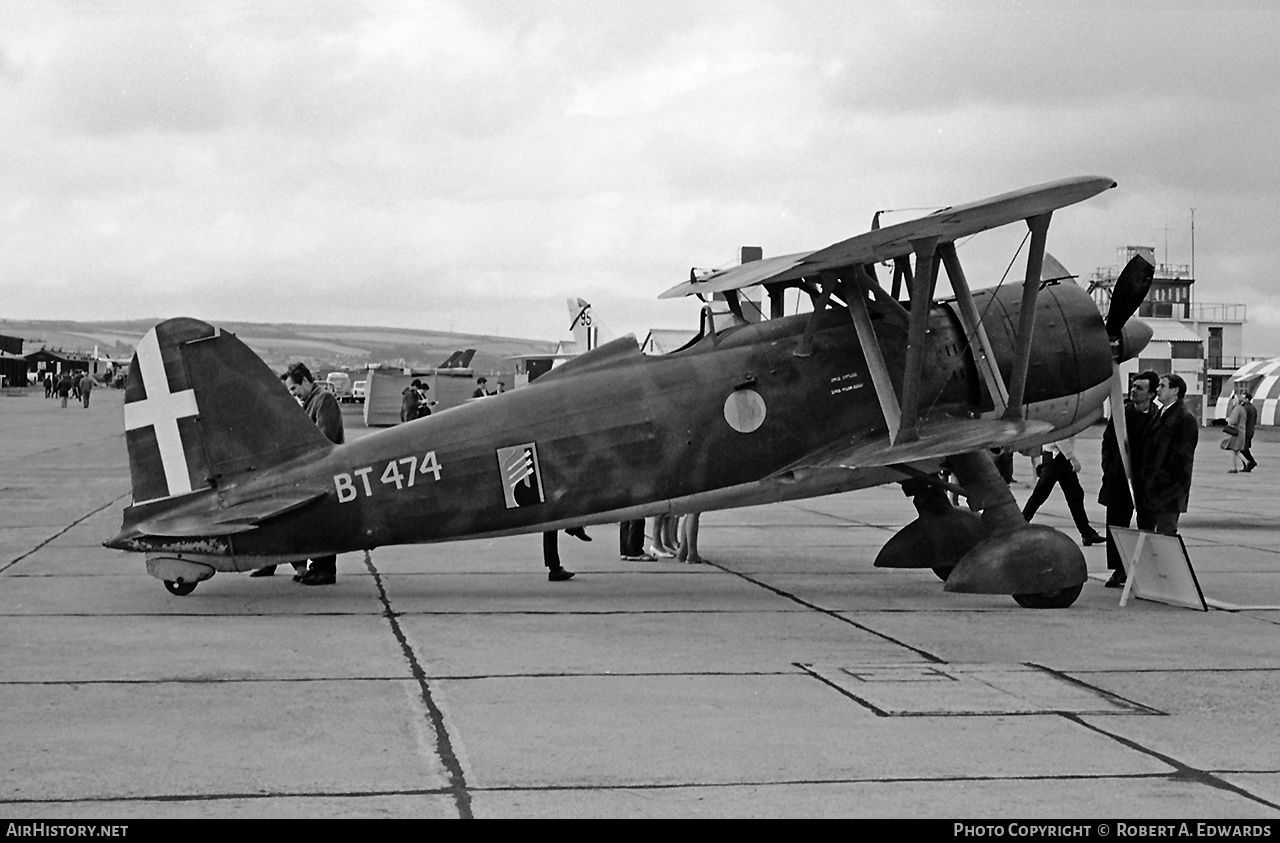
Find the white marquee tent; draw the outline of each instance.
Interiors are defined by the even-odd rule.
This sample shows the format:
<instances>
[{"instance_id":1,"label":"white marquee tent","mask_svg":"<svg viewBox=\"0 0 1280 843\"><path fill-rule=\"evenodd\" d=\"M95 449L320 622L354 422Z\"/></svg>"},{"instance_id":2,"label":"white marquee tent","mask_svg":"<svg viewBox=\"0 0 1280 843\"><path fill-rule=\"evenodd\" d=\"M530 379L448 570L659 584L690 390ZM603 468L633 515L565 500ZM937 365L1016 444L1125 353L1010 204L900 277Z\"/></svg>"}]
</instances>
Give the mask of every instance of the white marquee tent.
<instances>
[{"instance_id":1,"label":"white marquee tent","mask_svg":"<svg viewBox=\"0 0 1280 843\"><path fill-rule=\"evenodd\" d=\"M1238 369L1231 377L1232 384L1242 384L1253 396L1252 401L1258 411L1258 425L1276 426L1280 422L1277 418L1277 411L1280 404L1280 357L1248 363ZM1214 418L1225 418L1227 414L1227 406L1233 391L1224 390L1216 403Z\"/></svg>"}]
</instances>

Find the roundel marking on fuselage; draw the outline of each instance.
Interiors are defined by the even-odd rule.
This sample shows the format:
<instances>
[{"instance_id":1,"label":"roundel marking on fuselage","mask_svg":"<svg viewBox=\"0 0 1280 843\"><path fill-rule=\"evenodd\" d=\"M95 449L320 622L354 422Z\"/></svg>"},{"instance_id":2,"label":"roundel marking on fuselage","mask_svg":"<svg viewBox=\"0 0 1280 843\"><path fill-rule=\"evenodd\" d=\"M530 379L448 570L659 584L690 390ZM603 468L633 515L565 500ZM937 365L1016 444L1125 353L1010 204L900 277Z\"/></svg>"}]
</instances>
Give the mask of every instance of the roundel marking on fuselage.
<instances>
[{"instance_id":1,"label":"roundel marking on fuselage","mask_svg":"<svg viewBox=\"0 0 1280 843\"><path fill-rule=\"evenodd\" d=\"M766 408L764 400L756 391L749 389L741 389L731 393L726 400L724 406L724 417L729 426L739 433L752 433L762 425L766 415Z\"/></svg>"}]
</instances>

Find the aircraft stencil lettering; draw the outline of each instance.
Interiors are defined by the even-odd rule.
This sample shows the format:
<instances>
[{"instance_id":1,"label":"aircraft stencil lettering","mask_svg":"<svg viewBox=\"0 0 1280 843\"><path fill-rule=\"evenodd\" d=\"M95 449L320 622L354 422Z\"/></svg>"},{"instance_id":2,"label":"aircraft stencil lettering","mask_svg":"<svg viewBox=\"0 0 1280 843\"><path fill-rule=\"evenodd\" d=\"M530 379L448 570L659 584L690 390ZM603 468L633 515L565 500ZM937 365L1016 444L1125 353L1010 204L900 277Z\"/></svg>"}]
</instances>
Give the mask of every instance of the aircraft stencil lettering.
<instances>
[{"instance_id":1,"label":"aircraft stencil lettering","mask_svg":"<svg viewBox=\"0 0 1280 843\"><path fill-rule=\"evenodd\" d=\"M429 451L420 459L414 455L388 461L379 478L379 482L384 485L393 485L397 490L413 487L420 476L430 474L436 481L440 479L441 466L438 462L434 451ZM333 479L339 503L347 503L355 500L359 495L359 490L353 479L353 475L360 479L365 498L373 496L375 488L370 484L369 476L374 470L372 466L355 469L350 473L335 474Z\"/></svg>"},{"instance_id":2,"label":"aircraft stencil lettering","mask_svg":"<svg viewBox=\"0 0 1280 843\"><path fill-rule=\"evenodd\" d=\"M836 395L860 389L865 385L862 381L862 374L858 372L850 372L845 374L836 376L830 379L832 386L830 390L830 395Z\"/></svg>"},{"instance_id":3,"label":"aircraft stencil lettering","mask_svg":"<svg viewBox=\"0 0 1280 843\"><path fill-rule=\"evenodd\" d=\"M642 355L633 336L606 342L557 366L522 388L335 445L322 436L269 368L233 335L191 318L158 324L139 346L126 388L126 426L134 499L109 547L147 554L147 569L177 595L217 573L394 545L525 534L680 512L708 512L900 483L920 516L893 535L875 560L876 567L928 567L946 580L945 590L1010 595L1025 607L1070 606L1088 575L1079 546L1059 531L1026 522L991 460L991 449L1024 449L1073 435L1099 419L1120 361L1137 356L1152 330L1132 317L1150 284L1152 267L1138 258L1122 272L1105 321L1087 293L1063 275L1044 249L1051 213L1115 187L1111 179L1082 176L1027 188L870 231L815 251L766 258L691 277L660 296L719 297L730 313L705 311L701 336L671 354ZM1024 221L1031 232L1022 284L970 291L955 242L985 229ZM746 320L740 292L758 286L770 294L772 319ZM781 296L793 288L810 296L813 311L784 316ZM945 269L956 297L934 300L938 270ZM947 491L962 491L981 516L948 503ZM895 268L891 291L876 279L886 260ZM958 486L939 479L942 461L956 474ZM447 463L449 494L435 489ZM587 304L579 300L570 315L587 318ZM164 395L171 402L162 414L150 411Z\"/></svg>"}]
</instances>

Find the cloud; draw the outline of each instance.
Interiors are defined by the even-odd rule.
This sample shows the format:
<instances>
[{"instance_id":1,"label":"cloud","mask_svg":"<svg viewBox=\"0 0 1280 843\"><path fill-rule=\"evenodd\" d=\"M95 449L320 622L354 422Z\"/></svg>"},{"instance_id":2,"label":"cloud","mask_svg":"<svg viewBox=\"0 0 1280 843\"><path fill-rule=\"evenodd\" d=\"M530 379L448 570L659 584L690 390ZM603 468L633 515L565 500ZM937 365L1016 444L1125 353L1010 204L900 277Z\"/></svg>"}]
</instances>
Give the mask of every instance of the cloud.
<instances>
[{"instance_id":1,"label":"cloud","mask_svg":"<svg viewBox=\"0 0 1280 843\"><path fill-rule=\"evenodd\" d=\"M450 318L456 329L560 339L564 297L586 294L619 330L693 322L697 305L654 300L695 266L724 265L747 243L773 254L816 248L865 230L875 210L939 207L1070 175L1097 173L1117 178L1119 189L1056 215L1049 249L1081 275L1112 261L1117 245L1153 244L1173 262L1190 262L1190 208L1196 208L1197 298L1274 299L1268 278L1280 255L1269 231L1280 174L1276 151L1280 16L1268 9L1185 4L1153 11L1064 3L890 4L731 2L516 2L344 3L310 1L191 9L159 4L111 8L7 4L0 17L0 105L10 120L0 140L9 182L0 202L0 253L9 282L38 291L30 316L54 298L83 315L179 312L236 319L343 318L393 326ZM976 280L999 279L1022 237L1013 230L976 238L962 247Z\"/></svg>"}]
</instances>

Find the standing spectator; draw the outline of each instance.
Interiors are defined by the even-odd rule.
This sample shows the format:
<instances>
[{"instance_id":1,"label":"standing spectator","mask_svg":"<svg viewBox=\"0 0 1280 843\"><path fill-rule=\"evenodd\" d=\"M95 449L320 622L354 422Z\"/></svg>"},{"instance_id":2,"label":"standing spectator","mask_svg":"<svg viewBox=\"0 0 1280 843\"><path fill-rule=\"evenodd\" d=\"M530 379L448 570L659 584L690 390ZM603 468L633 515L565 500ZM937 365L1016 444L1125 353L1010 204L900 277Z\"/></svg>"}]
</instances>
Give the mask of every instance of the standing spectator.
<instances>
[{"instance_id":1,"label":"standing spectator","mask_svg":"<svg viewBox=\"0 0 1280 843\"><path fill-rule=\"evenodd\" d=\"M87 373L80 379L79 387L80 397L84 408L87 409L90 403L90 394L95 386L95 382L92 376Z\"/></svg>"},{"instance_id":2,"label":"standing spectator","mask_svg":"<svg viewBox=\"0 0 1280 843\"><path fill-rule=\"evenodd\" d=\"M309 369L302 363L292 364L282 377L293 397L300 402L308 416L324 435L334 444L343 444L345 437L341 410L334 395L330 392L317 386ZM295 580L305 585L327 585L336 583L336 554L312 558L304 570L299 570ZM254 571L250 577L265 577L274 575L276 565L269 565ZM295 564L296 571L301 566Z\"/></svg>"},{"instance_id":3,"label":"standing spectator","mask_svg":"<svg viewBox=\"0 0 1280 843\"><path fill-rule=\"evenodd\" d=\"M675 517L668 512L649 518L649 531L652 540L647 552L657 558L672 558L676 556L675 547L667 543L667 537L669 533L668 524Z\"/></svg>"},{"instance_id":4,"label":"standing spectator","mask_svg":"<svg viewBox=\"0 0 1280 843\"><path fill-rule=\"evenodd\" d=\"M680 516L673 513L667 515L663 524L663 545L673 553L677 551L680 543L679 530Z\"/></svg>"},{"instance_id":5,"label":"standing spectator","mask_svg":"<svg viewBox=\"0 0 1280 843\"><path fill-rule=\"evenodd\" d=\"M406 422L431 414L425 398L424 392L427 387L418 379L414 379L410 385L403 390L400 414L401 422Z\"/></svg>"},{"instance_id":6,"label":"standing spectator","mask_svg":"<svg viewBox=\"0 0 1280 843\"><path fill-rule=\"evenodd\" d=\"M1220 444L1221 449L1228 451L1231 455L1231 467L1228 473L1238 473L1238 464L1247 468L1249 462L1240 455L1245 446L1246 413L1244 407L1244 401L1242 400L1231 408L1228 414L1224 431L1227 435Z\"/></svg>"},{"instance_id":7,"label":"standing spectator","mask_svg":"<svg viewBox=\"0 0 1280 843\"><path fill-rule=\"evenodd\" d=\"M43 380L45 391L45 398L47 399L53 396L55 391L55 380L52 371L47 371Z\"/></svg>"},{"instance_id":8,"label":"standing spectator","mask_svg":"<svg viewBox=\"0 0 1280 843\"><path fill-rule=\"evenodd\" d=\"M1023 516L1029 523L1039 508L1047 499L1055 484L1060 486L1076 527L1085 546L1101 543L1106 540L1092 528L1085 510L1083 490L1076 475L1082 466L1074 453L1072 437L1046 445L1046 454L1037 470L1038 479L1031 495L1023 509Z\"/></svg>"},{"instance_id":9,"label":"standing spectator","mask_svg":"<svg viewBox=\"0 0 1280 843\"><path fill-rule=\"evenodd\" d=\"M705 561L699 554L697 546L700 514L695 512L682 516L678 524L679 544L676 556L677 560L688 564L701 564Z\"/></svg>"},{"instance_id":10,"label":"standing spectator","mask_svg":"<svg viewBox=\"0 0 1280 843\"><path fill-rule=\"evenodd\" d=\"M570 580L575 576L574 572L568 570L562 567L558 551L558 531L551 530L543 532L543 552L544 564L548 571L548 580L552 582L561 582ZM567 534L584 541L588 542L592 540L581 526L564 530Z\"/></svg>"},{"instance_id":11,"label":"standing spectator","mask_svg":"<svg viewBox=\"0 0 1280 843\"><path fill-rule=\"evenodd\" d=\"M1097 501L1106 507L1106 522L1108 526L1130 527L1135 508L1130 489L1130 479L1136 488L1142 472L1139 462L1144 431L1152 417L1154 397L1159 378L1153 371L1143 371L1135 377L1130 387L1129 398L1123 406L1129 447L1131 478L1127 477L1121 455L1113 420L1108 421L1102 439L1101 449L1103 478ZM1105 585L1109 588L1122 587L1128 579L1113 537L1107 535L1107 563L1112 575Z\"/></svg>"},{"instance_id":12,"label":"standing spectator","mask_svg":"<svg viewBox=\"0 0 1280 843\"><path fill-rule=\"evenodd\" d=\"M474 398L482 398L488 395L485 388L488 379L481 375L476 381L476 388L471 396Z\"/></svg>"},{"instance_id":13,"label":"standing spectator","mask_svg":"<svg viewBox=\"0 0 1280 843\"><path fill-rule=\"evenodd\" d=\"M73 386L73 382L71 377L68 372L63 372L58 379L56 386L56 391L58 396L61 400L61 407L66 408L69 395Z\"/></svg>"},{"instance_id":14,"label":"standing spectator","mask_svg":"<svg viewBox=\"0 0 1280 843\"><path fill-rule=\"evenodd\" d=\"M1187 510L1192 479L1195 450L1198 439L1198 421L1182 404L1187 390L1185 381L1176 373L1160 376L1156 397L1161 404L1160 413L1150 420L1142 443L1140 463L1142 467L1138 495L1137 528L1176 536L1180 514Z\"/></svg>"},{"instance_id":15,"label":"standing spectator","mask_svg":"<svg viewBox=\"0 0 1280 843\"><path fill-rule=\"evenodd\" d=\"M1245 417L1245 443L1241 453L1247 462L1243 470L1250 473L1258 464L1251 453L1251 447L1257 420L1257 408L1252 402L1252 396L1251 392L1245 392L1243 397Z\"/></svg>"},{"instance_id":16,"label":"standing spectator","mask_svg":"<svg viewBox=\"0 0 1280 843\"><path fill-rule=\"evenodd\" d=\"M419 396L419 408L418 406L419 417L423 417L431 415L432 411L431 407L437 403L429 399L427 394L430 389L430 385L424 382L419 382L420 386L418 390Z\"/></svg>"},{"instance_id":17,"label":"standing spectator","mask_svg":"<svg viewBox=\"0 0 1280 843\"><path fill-rule=\"evenodd\" d=\"M620 557L622 561L655 561L656 557L645 552L643 545L645 533L645 525L644 518L620 522Z\"/></svg>"}]
</instances>

